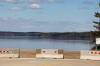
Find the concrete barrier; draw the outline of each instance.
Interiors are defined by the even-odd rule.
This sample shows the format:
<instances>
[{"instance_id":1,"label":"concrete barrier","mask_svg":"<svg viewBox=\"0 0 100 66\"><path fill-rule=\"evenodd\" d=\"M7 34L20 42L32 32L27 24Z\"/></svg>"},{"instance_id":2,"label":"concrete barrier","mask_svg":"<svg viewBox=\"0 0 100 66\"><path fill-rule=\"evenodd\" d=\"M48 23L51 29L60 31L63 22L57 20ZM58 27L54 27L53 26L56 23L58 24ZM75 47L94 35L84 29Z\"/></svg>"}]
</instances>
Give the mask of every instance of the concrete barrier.
<instances>
[{"instance_id":1,"label":"concrete barrier","mask_svg":"<svg viewBox=\"0 0 100 66\"><path fill-rule=\"evenodd\" d=\"M63 59L63 54L36 54L36 58L46 58L59 59Z\"/></svg>"},{"instance_id":2,"label":"concrete barrier","mask_svg":"<svg viewBox=\"0 0 100 66\"><path fill-rule=\"evenodd\" d=\"M62 52L58 52L61 50L57 49L39 49L37 52L39 53L36 53L36 58L54 58L59 59L63 59L63 54L60 53Z\"/></svg>"},{"instance_id":3,"label":"concrete barrier","mask_svg":"<svg viewBox=\"0 0 100 66\"><path fill-rule=\"evenodd\" d=\"M18 58L18 54L0 54L0 58Z\"/></svg>"},{"instance_id":4,"label":"concrete barrier","mask_svg":"<svg viewBox=\"0 0 100 66\"><path fill-rule=\"evenodd\" d=\"M7 48L0 48L0 58L9 58L13 57L11 58L18 57L19 56L18 51L18 49L9 48L11 49Z\"/></svg>"},{"instance_id":5,"label":"concrete barrier","mask_svg":"<svg viewBox=\"0 0 100 66\"><path fill-rule=\"evenodd\" d=\"M81 51L80 59L87 59L96 60L100 60L100 51Z\"/></svg>"}]
</instances>

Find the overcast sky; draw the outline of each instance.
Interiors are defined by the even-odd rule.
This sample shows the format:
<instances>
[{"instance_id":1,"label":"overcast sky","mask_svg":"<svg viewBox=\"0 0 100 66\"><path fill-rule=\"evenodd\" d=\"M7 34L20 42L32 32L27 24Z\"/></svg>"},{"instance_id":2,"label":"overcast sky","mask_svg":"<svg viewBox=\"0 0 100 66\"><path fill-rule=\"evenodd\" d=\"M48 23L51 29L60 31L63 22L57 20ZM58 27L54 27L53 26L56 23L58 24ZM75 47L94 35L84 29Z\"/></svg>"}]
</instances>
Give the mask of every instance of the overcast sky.
<instances>
[{"instance_id":1,"label":"overcast sky","mask_svg":"<svg viewBox=\"0 0 100 66\"><path fill-rule=\"evenodd\" d=\"M26 32L30 31L37 32L72 32L72 31L76 32L85 31L89 31L94 30L92 26L93 26L93 23L91 22L98 19L94 18L94 12L99 11L98 8L98 3L100 0L0 0L0 31L17 31Z\"/></svg>"}]
</instances>

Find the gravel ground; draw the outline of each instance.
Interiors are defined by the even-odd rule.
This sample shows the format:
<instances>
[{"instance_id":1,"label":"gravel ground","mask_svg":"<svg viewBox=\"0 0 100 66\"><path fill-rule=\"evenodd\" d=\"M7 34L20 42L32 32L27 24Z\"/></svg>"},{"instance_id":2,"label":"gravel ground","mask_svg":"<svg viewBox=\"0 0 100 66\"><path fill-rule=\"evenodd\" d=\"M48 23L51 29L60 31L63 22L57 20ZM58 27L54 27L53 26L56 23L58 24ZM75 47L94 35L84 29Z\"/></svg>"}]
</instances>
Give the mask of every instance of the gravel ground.
<instances>
[{"instance_id":1,"label":"gravel ground","mask_svg":"<svg viewBox=\"0 0 100 66\"><path fill-rule=\"evenodd\" d=\"M0 60L0 66L100 66L100 61L87 60L73 59L34 59L30 58L32 59L28 59L22 58L24 59L19 58L21 59L15 58L10 59L4 58L6 59L2 58Z\"/></svg>"}]
</instances>

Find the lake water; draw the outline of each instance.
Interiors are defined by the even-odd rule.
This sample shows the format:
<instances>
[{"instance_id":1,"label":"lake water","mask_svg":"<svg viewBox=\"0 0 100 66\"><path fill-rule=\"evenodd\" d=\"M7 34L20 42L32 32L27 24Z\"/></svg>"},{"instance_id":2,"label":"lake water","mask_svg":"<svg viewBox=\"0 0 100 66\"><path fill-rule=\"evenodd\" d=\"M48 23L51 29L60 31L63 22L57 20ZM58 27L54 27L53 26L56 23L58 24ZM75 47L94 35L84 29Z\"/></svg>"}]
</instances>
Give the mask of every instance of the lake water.
<instances>
[{"instance_id":1,"label":"lake water","mask_svg":"<svg viewBox=\"0 0 100 66\"><path fill-rule=\"evenodd\" d=\"M83 40L57 40L43 39L0 39L0 48L45 48L56 49L57 48L67 50L88 50L92 48L93 46L93 44L90 44L89 41Z\"/></svg>"}]
</instances>

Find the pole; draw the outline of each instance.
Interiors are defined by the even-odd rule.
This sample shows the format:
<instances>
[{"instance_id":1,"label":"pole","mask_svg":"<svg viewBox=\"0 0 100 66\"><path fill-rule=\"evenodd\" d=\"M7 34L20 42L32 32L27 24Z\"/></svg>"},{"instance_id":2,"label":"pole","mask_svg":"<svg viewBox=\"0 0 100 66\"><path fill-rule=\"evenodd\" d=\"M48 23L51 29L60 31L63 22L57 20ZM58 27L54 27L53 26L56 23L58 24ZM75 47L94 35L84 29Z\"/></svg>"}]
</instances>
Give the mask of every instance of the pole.
<instances>
[{"instance_id":1,"label":"pole","mask_svg":"<svg viewBox=\"0 0 100 66\"><path fill-rule=\"evenodd\" d=\"M20 58L20 47L18 53L19 51L19 55L18 58Z\"/></svg>"},{"instance_id":2,"label":"pole","mask_svg":"<svg viewBox=\"0 0 100 66\"><path fill-rule=\"evenodd\" d=\"M96 43L96 52L98 49L98 45Z\"/></svg>"}]
</instances>

